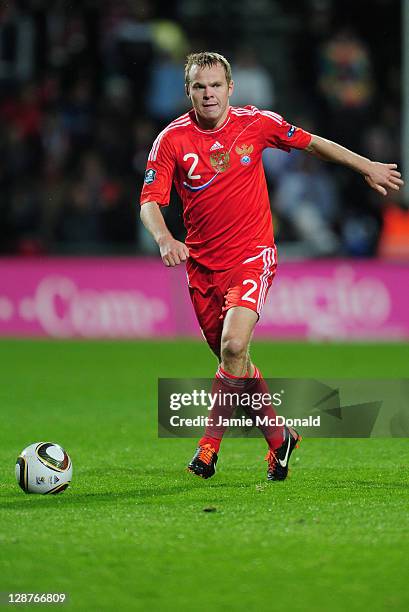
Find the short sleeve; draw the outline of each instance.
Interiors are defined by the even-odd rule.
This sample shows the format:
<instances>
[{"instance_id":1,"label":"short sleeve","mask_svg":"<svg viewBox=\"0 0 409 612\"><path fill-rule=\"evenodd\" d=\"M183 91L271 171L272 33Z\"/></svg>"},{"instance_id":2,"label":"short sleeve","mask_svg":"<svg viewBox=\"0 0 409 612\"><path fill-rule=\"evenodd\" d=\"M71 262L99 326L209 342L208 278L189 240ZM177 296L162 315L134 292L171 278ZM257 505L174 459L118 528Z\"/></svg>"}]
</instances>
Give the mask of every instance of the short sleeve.
<instances>
[{"instance_id":1,"label":"short sleeve","mask_svg":"<svg viewBox=\"0 0 409 612\"><path fill-rule=\"evenodd\" d=\"M298 149L303 149L309 145L312 137L310 133L297 126L290 124L281 116L274 112L262 110L260 113L265 139L265 146L284 150L288 152L293 148Z\"/></svg>"},{"instance_id":2,"label":"short sleeve","mask_svg":"<svg viewBox=\"0 0 409 612\"><path fill-rule=\"evenodd\" d=\"M166 206L169 202L175 164L175 160L171 143L167 134L160 133L153 145L148 158L140 201L141 205L147 202L154 201L162 206Z\"/></svg>"}]
</instances>

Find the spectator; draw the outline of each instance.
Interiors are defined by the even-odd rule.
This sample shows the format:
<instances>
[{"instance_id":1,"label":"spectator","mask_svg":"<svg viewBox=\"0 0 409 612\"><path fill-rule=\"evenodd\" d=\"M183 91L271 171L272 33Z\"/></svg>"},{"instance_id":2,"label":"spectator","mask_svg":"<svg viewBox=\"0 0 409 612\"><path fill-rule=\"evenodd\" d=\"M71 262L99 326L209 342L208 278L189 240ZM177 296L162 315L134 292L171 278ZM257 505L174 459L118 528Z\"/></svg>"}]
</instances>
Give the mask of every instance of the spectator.
<instances>
[{"instance_id":1,"label":"spectator","mask_svg":"<svg viewBox=\"0 0 409 612\"><path fill-rule=\"evenodd\" d=\"M69 185L60 213L57 219L55 231L57 239L63 243L76 244L79 246L84 245L96 244L101 241L102 235L100 224L100 217L98 209L93 201L89 197L89 187L85 180L77 179Z\"/></svg>"},{"instance_id":2,"label":"spectator","mask_svg":"<svg viewBox=\"0 0 409 612\"><path fill-rule=\"evenodd\" d=\"M274 88L272 78L268 71L260 64L253 48L247 47L240 50L237 56L236 61L232 66L234 77L235 87L234 92L231 98L231 105L240 106L248 104L250 100L253 105L263 109L269 109L273 107L274 103Z\"/></svg>"},{"instance_id":3,"label":"spectator","mask_svg":"<svg viewBox=\"0 0 409 612\"><path fill-rule=\"evenodd\" d=\"M95 111L94 100L91 82L86 78L82 77L73 84L69 93L67 102L63 103L61 111L63 125L69 137L71 150L77 155L78 151L82 151L89 147L92 143L93 137Z\"/></svg>"},{"instance_id":4,"label":"spectator","mask_svg":"<svg viewBox=\"0 0 409 612\"><path fill-rule=\"evenodd\" d=\"M133 85L134 106L139 112L144 110L145 103L146 85L149 81L149 73L154 54L154 36L151 25L152 5L146 0L139 0L135 2L121 0L108 2L105 8L105 13L101 23L102 55L108 76L118 75L128 78Z\"/></svg>"},{"instance_id":5,"label":"spectator","mask_svg":"<svg viewBox=\"0 0 409 612\"><path fill-rule=\"evenodd\" d=\"M334 230L339 214L339 205L336 188L331 175L316 159L298 152L293 152L294 160L293 166L284 173L278 185L274 204L284 221L290 223L298 239L305 242L309 250L309 255L326 256L337 254L340 248L340 242Z\"/></svg>"},{"instance_id":6,"label":"spectator","mask_svg":"<svg viewBox=\"0 0 409 612\"><path fill-rule=\"evenodd\" d=\"M124 77L117 76L108 78L104 84L104 94L99 108L98 121L95 129L96 145L101 154L105 164L109 168L111 173L118 174L130 174L132 169L132 132L130 128L133 120L132 92L129 80Z\"/></svg>"},{"instance_id":7,"label":"spectator","mask_svg":"<svg viewBox=\"0 0 409 612\"><path fill-rule=\"evenodd\" d=\"M154 62L152 67L150 79L150 86L147 95L147 106L152 117L161 123L166 124L174 117L186 112L188 106L186 96L183 95L184 88L183 69L183 60L172 57L169 53L162 52Z\"/></svg>"},{"instance_id":8,"label":"spectator","mask_svg":"<svg viewBox=\"0 0 409 612\"><path fill-rule=\"evenodd\" d=\"M374 85L372 75L372 64L368 49L361 39L349 28L342 28L331 37L321 48L319 58L319 78L318 83L328 114L328 122L326 128L326 132L330 138L336 141L342 141L346 147L359 151L361 147L361 135L364 131L369 117L369 112L374 94Z\"/></svg>"},{"instance_id":9,"label":"spectator","mask_svg":"<svg viewBox=\"0 0 409 612\"><path fill-rule=\"evenodd\" d=\"M36 41L36 32L33 17L29 11L22 11L13 3L2 2L0 5L0 90L6 91L16 84L23 81L28 81L33 78L35 66L34 62L35 58L34 50Z\"/></svg>"}]
</instances>

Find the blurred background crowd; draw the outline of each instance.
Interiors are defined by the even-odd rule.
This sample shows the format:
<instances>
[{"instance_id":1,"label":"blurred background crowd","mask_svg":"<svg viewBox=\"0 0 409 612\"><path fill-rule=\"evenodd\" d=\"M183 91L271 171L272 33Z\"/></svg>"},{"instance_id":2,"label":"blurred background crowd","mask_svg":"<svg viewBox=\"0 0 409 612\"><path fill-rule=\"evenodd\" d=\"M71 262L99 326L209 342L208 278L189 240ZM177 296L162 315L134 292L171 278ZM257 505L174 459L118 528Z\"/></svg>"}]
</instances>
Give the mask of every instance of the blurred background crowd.
<instances>
[{"instance_id":1,"label":"blurred background crowd","mask_svg":"<svg viewBox=\"0 0 409 612\"><path fill-rule=\"evenodd\" d=\"M231 60L236 87L232 105L252 104L279 112L290 122L338 142L377 161L401 162L401 27L400 2L385 0L360 1L302 0L295 3L282 0L218 0L217 4L199 0L170 0L166 3L149 0L20 0L0 1L0 254L145 254L157 249L139 222L139 196L148 153L155 136L169 121L191 108L183 90L183 65L188 51L217 50ZM269 150L265 152L265 168L270 191L276 237L283 257L371 256L408 257L409 217L398 195L383 198L371 190L358 174L318 161L304 153ZM184 235L180 204L174 194L165 216L172 232L182 240Z\"/></svg>"}]
</instances>

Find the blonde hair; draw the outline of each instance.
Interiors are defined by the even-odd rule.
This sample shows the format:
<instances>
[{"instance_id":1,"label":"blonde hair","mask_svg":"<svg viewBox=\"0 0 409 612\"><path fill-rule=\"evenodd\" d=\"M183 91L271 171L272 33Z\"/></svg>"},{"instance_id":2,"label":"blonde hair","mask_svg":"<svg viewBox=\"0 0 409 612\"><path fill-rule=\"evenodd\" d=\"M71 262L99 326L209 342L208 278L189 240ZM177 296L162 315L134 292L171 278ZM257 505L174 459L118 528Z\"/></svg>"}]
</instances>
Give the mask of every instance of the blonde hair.
<instances>
[{"instance_id":1,"label":"blonde hair","mask_svg":"<svg viewBox=\"0 0 409 612\"><path fill-rule=\"evenodd\" d=\"M216 52L200 52L198 53L193 53L188 55L186 59L185 70L185 86L187 93L190 82L189 74L193 65L197 65L200 68L211 67L219 64L223 66L225 73L228 85L232 79L232 73L230 64L224 56Z\"/></svg>"}]
</instances>

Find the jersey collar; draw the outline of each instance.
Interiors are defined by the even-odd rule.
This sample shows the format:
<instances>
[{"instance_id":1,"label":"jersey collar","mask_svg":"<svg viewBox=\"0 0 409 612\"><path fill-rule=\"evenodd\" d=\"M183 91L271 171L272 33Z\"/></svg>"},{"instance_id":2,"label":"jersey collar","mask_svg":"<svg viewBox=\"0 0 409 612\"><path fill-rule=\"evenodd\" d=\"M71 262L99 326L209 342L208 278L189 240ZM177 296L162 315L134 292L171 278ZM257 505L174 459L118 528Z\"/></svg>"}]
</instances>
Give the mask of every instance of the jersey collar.
<instances>
[{"instance_id":1,"label":"jersey collar","mask_svg":"<svg viewBox=\"0 0 409 612\"><path fill-rule=\"evenodd\" d=\"M205 130L200 128L197 124L195 113L193 108L189 113L192 121L192 123L195 129L201 133L208 134L213 134L218 132L224 129L225 126L230 122L231 116L231 106L229 106L228 113L226 118L222 125L217 128L213 130Z\"/></svg>"}]
</instances>

